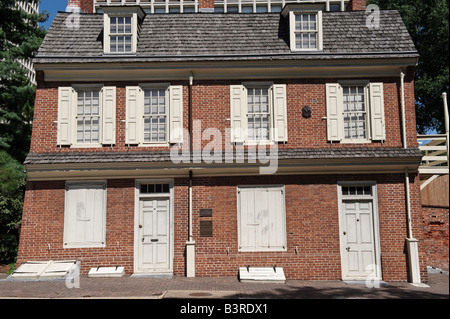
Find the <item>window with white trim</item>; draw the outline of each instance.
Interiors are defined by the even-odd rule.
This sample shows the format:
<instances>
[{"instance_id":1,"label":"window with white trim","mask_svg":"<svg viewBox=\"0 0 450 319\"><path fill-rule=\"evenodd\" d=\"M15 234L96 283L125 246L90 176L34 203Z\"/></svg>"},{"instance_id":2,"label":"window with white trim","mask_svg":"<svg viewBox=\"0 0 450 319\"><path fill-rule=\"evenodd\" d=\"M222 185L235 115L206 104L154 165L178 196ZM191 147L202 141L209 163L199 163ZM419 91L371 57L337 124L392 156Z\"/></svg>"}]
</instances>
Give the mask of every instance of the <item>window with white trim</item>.
<instances>
[{"instance_id":1,"label":"window with white trim","mask_svg":"<svg viewBox=\"0 0 450 319\"><path fill-rule=\"evenodd\" d=\"M162 83L160 84L143 84L139 86L130 86L126 87L126 127L125 140L127 145L137 145L139 146L183 143L183 87L170 85L169 83Z\"/></svg>"},{"instance_id":2,"label":"window with white trim","mask_svg":"<svg viewBox=\"0 0 450 319\"><path fill-rule=\"evenodd\" d=\"M105 247L106 229L106 182L68 182L66 185L65 204L64 219L64 248Z\"/></svg>"},{"instance_id":3,"label":"window with white trim","mask_svg":"<svg viewBox=\"0 0 450 319\"><path fill-rule=\"evenodd\" d=\"M344 132L344 139L353 140L351 139L360 140L367 140L367 124L366 91L365 86L343 86L343 110Z\"/></svg>"},{"instance_id":4,"label":"window with white trim","mask_svg":"<svg viewBox=\"0 0 450 319\"><path fill-rule=\"evenodd\" d=\"M133 33L132 20L133 20L132 16L110 16L110 35L109 33L110 41L110 53L116 53L132 52Z\"/></svg>"},{"instance_id":5,"label":"window with white trim","mask_svg":"<svg viewBox=\"0 0 450 319\"><path fill-rule=\"evenodd\" d=\"M103 86L100 84L96 85L74 85L70 87L58 87L58 109L57 132L57 145L61 146L80 147L99 147L103 145L111 145L115 144L116 87Z\"/></svg>"},{"instance_id":6,"label":"window with white trim","mask_svg":"<svg viewBox=\"0 0 450 319\"><path fill-rule=\"evenodd\" d=\"M231 142L236 143L256 143L279 142L287 142L287 107L286 84L274 84L266 82L246 82L241 85L230 85L230 102Z\"/></svg>"},{"instance_id":7,"label":"window with white trim","mask_svg":"<svg viewBox=\"0 0 450 319\"><path fill-rule=\"evenodd\" d=\"M311 10L307 11L298 12L294 11L289 12L290 26L290 45L291 51L313 51L322 50L322 11L314 11Z\"/></svg>"},{"instance_id":8,"label":"window with white trim","mask_svg":"<svg viewBox=\"0 0 450 319\"><path fill-rule=\"evenodd\" d=\"M287 249L286 228L286 216L284 190L284 186L241 186L238 190L238 239L239 251L284 251Z\"/></svg>"},{"instance_id":9,"label":"window with white trim","mask_svg":"<svg viewBox=\"0 0 450 319\"><path fill-rule=\"evenodd\" d=\"M101 8L104 13L104 26L103 35L104 53L116 55L123 54L135 54L137 50L138 32L138 25L144 20L145 13L140 6L106 6Z\"/></svg>"},{"instance_id":10,"label":"window with white trim","mask_svg":"<svg viewBox=\"0 0 450 319\"><path fill-rule=\"evenodd\" d=\"M327 122L327 132L328 140L332 142L340 142L355 143L377 141L385 141L386 137L384 113L384 102L383 83L360 81L344 80L337 83L330 83L326 84Z\"/></svg>"},{"instance_id":11,"label":"window with white trim","mask_svg":"<svg viewBox=\"0 0 450 319\"><path fill-rule=\"evenodd\" d=\"M76 117L77 129L77 143L80 144L86 143L91 144L98 144L100 137L100 103L99 99L100 95L100 89L83 89L77 91L77 113Z\"/></svg>"},{"instance_id":12,"label":"window with white trim","mask_svg":"<svg viewBox=\"0 0 450 319\"><path fill-rule=\"evenodd\" d=\"M247 117L248 123L248 141L269 141L269 134L271 114L269 106L269 88L263 88L248 88L247 93L247 103L248 113Z\"/></svg>"},{"instance_id":13,"label":"window with white trim","mask_svg":"<svg viewBox=\"0 0 450 319\"><path fill-rule=\"evenodd\" d=\"M144 142L166 142L167 140L166 136L167 132L167 118L166 95L166 89L144 89Z\"/></svg>"}]
</instances>

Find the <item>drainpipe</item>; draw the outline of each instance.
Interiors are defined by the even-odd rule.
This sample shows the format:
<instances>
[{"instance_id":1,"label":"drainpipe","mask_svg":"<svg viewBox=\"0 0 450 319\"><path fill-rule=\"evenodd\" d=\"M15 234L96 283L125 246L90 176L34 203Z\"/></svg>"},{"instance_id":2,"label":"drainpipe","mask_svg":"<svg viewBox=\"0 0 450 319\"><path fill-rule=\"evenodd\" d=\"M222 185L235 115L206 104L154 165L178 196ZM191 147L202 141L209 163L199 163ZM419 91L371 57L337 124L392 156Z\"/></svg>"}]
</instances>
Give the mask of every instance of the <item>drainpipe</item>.
<instances>
[{"instance_id":1,"label":"drainpipe","mask_svg":"<svg viewBox=\"0 0 450 319\"><path fill-rule=\"evenodd\" d=\"M403 147L406 148L407 148L406 134L406 128L405 109L405 105L404 86L404 81L405 75L403 71L400 72L401 92L401 100L402 120L402 133Z\"/></svg>"},{"instance_id":2,"label":"drainpipe","mask_svg":"<svg viewBox=\"0 0 450 319\"><path fill-rule=\"evenodd\" d=\"M408 256L409 260L410 279L411 283L416 284L421 284L420 271L419 257L418 248L418 240L413 237L412 229L411 206L409 175L408 169L409 168L405 167L405 196L407 219L407 239L406 237ZM406 122L405 99L404 82L405 74L402 69L400 73L401 95L402 135L402 140L403 148L407 149Z\"/></svg>"},{"instance_id":3,"label":"drainpipe","mask_svg":"<svg viewBox=\"0 0 450 319\"><path fill-rule=\"evenodd\" d=\"M186 277L195 277L195 242L193 239L193 232L192 221L193 217L192 200L192 185L193 175L192 170L189 170L189 177L188 200L188 220L189 218L188 227L188 240L186 243ZM192 133L192 93L193 77L192 72L189 78L189 98L188 113L189 118L188 127L189 139L189 143L190 157L193 153L192 146L193 148Z\"/></svg>"}]
</instances>

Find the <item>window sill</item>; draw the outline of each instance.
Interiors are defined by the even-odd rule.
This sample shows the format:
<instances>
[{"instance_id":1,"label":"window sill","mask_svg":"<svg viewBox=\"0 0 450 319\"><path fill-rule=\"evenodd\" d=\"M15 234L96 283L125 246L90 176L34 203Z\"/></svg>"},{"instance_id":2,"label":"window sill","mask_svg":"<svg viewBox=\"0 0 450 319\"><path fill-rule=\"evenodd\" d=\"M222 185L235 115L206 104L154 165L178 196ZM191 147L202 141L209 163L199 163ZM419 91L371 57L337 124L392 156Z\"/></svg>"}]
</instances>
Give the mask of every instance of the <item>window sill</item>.
<instances>
[{"instance_id":1,"label":"window sill","mask_svg":"<svg viewBox=\"0 0 450 319\"><path fill-rule=\"evenodd\" d=\"M372 143L372 140L341 140L340 143L343 144L367 144Z\"/></svg>"},{"instance_id":2,"label":"window sill","mask_svg":"<svg viewBox=\"0 0 450 319\"><path fill-rule=\"evenodd\" d=\"M107 246L104 244L71 244L67 243L69 244L64 244L63 247L64 249L68 249L85 248L104 248Z\"/></svg>"}]
</instances>

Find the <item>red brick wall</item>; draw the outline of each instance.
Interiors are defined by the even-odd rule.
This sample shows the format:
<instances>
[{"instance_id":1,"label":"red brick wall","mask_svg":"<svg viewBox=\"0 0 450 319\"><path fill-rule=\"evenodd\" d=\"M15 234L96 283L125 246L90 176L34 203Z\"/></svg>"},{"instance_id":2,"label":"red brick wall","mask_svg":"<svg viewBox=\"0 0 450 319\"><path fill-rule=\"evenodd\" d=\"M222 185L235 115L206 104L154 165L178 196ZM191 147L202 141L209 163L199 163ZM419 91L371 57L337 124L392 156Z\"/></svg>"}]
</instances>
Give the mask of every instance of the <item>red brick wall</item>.
<instances>
[{"instance_id":1,"label":"red brick wall","mask_svg":"<svg viewBox=\"0 0 450 319\"><path fill-rule=\"evenodd\" d=\"M423 249L426 255L426 265L447 270L449 269L449 207L443 207L423 206L422 225L424 230Z\"/></svg>"},{"instance_id":2,"label":"red brick wall","mask_svg":"<svg viewBox=\"0 0 450 319\"><path fill-rule=\"evenodd\" d=\"M70 7L77 7L81 9L83 13L84 12L89 13L93 13L93 0L68 0L68 2L67 6Z\"/></svg>"},{"instance_id":3,"label":"red brick wall","mask_svg":"<svg viewBox=\"0 0 450 319\"><path fill-rule=\"evenodd\" d=\"M331 144L327 142L326 121L322 119L326 114L325 83L335 82L339 79L313 80L300 80L274 81L287 84L288 126L288 143L279 145L279 148L318 148L361 147L361 144L344 144L335 143ZM116 143L115 147L77 149L64 147L60 148L56 146L57 134L57 108L58 86L69 86L75 83L51 82L43 82L42 72L38 72L39 84L36 97L31 148L30 152L105 151L120 151L153 150L159 149L154 147L146 148L125 145L125 85L138 85L138 82L106 82L103 84L117 86L116 101ZM193 120L202 120L202 129L212 127L220 130L225 139L225 128L230 128L230 112L229 85L242 83L239 81L196 81L193 90ZM385 118L386 126L386 142L364 144L365 147L402 147L400 103L399 98L399 78L372 78L371 81L384 81ZM414 97L414 76L410 74L406 79L405 86L407 135L408 147L417 146ZM171 82L184 85L184 128L188 127L188 82ZM307 104L312 110L312 116L306 119L301 116L301 110ZM206 145L210 141L206 140L202 145Z\"/></svg>"},{"instance_id":4,"label":"red brick wall","mask_svg":"<svg viewBox=\"0 0 450 319\"><path fill-rule=\"evenodd\" d=\"M405 245L406 231L406 219L404 195L404 175L395 175L339 176L341 175L228 177L194 178L193 189L193 235L196 242L196 276L237 276L239 267L250 265L283 267L288 278L294 279L341 280L337 191L336 181L353 180L376 180L378 184L378 193L383 279L387 281L407 281L408 269ZM63 249L64 199L64 182L29 182L27 186L18 259L19 264L27 260L74 259L82 260L82 273L87 273L91 267L123 265L128 275L133 272L134 202L134 179L121 180L107 180L106 248ZM286 192L287 252L238 252L236 186L253 184L259 185L284 184ZM185 276L185 245L188 227L187 178L175 179L174 222L175 230L174 275ZM420 202L416 199L419 191L415 184L411 184L414 234L423 244L419 231L420 221ZM199 220L213 220L213 237L199 237ZM200 208L213 208L213 217L199 217ZM426 272L422 271L423 279L426 280ZM423 271L427 264L421 263ZM412 182L417 177L411 176ZM297 245L298 253L294 252Z\"/></svg>"},{"instance_id":5,"label":"red brick wall","mask_svg":"<svg viewBox=\"0 0 450 319\"><path fill-rule=\"evenodd\" d=\"M347 7L347 11L362 11L366 10L366 0L351 0L348 5Z\"/></svg>"}]
</instances>

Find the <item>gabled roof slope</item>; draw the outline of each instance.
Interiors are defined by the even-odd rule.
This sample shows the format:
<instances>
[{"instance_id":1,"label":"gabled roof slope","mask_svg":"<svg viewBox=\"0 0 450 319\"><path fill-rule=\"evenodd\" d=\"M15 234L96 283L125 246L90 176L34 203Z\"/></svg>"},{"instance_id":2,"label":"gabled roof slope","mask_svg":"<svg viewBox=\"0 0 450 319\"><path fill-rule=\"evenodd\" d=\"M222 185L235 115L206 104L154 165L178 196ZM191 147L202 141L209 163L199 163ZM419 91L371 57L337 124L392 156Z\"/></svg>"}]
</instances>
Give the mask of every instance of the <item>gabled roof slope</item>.
<instances>
[{"instance_id":1,"label":"gabled roof slope","mask_svg":"<svg viewBox=\"0 0 450 319\"><path fill-rule=\"evenodd\" d=\"M417 57L417 52L398 11L382 11L380 15L381 24L379 30L371 30L366 27L366 12L323 12L323 51L292 53L289 48L289 33L287 19L275 13L252 14L150 14L146 16L140 28L136 56L104 56L103 51L103 14L80 14L80 28L68 28L65 23L71 13L58 13L36 57L35 62L74 62L149 61L198 61L219 59L232 60L267 59L326 59L359 56L385 58Z\"/></svg>"}]
</instances>

